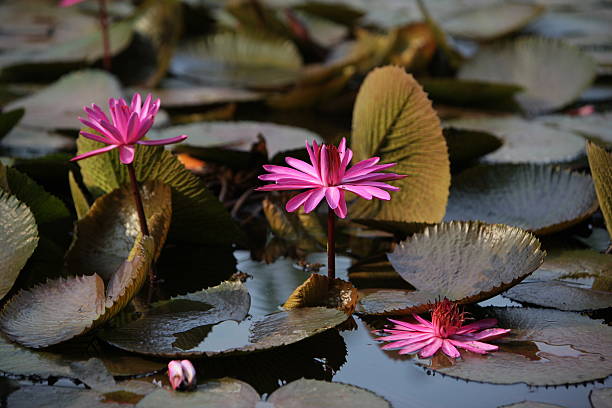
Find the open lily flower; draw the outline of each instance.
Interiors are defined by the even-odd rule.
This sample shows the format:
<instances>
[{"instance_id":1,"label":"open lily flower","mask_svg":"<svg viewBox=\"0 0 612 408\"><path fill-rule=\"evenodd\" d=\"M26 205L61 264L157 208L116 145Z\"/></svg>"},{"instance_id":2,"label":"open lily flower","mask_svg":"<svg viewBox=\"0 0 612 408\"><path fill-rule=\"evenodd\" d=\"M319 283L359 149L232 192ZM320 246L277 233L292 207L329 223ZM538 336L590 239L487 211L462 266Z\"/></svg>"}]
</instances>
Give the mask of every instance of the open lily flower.
<instances>
[{"instance_id":1,"label":"open lily flower","mask_svg":"<svg viewBox=\"0 0 612 408\"><path fill-rule=\"evenodd\" d=\"M134 158L135 150L135 144L150 145L163 145L181 142L186 139L188 135L182 135L171 138L158 140L142 140L154 123L154 119L160 107L160 99L153 101L150 93L142 104L140 94L136 93L132 98L130 106L124 99L117 99L111 98L109 101L110 119L102 109L95 104L84 108L89 118L79 118L82 124L94 130L100 134L95 134L84 131L79 132L82 136L108 145L108 146L85 153L70 159L74 161L80 160L118 148L120 153L120 161L124 164L131 164Z\"/></svg>"},{"instance_id":2,"label":"open lily flower","mask_svg":"<svg viewBox=\"0 0 612 408\"><path fill-rule=\"evenodd\" d=\"M196 371L192 364L189 360L173 360L168 363L168 375L171 386L174 390L183 391L194 389L196 385Z\"/></svg>"},{"instance_id":3,"label":"open lily flower","mask_svg":"<svg viewBox=\"0 0 612 408\"><path fill-rule=\"evenodd\" d=\"M260 180L276 182L257 188L261 191L290 190L308 189L289 200L286 205L286 211L292 212L303 206L305 213L312 212L325 197L328 205L338 217L345 218L347 214L345 191L350 191L363 198L369 200L376 198L384 200L390 200L390 194L385 190L396 191L400 188L381 182L400 179L406 176L380 171L393 167L395 163L378 165L380 158L375 157L364 160L348 168L353 155L352 150L346 147L346 140L343 138L338 147L324 144L320 146L314 140L311 147L307 141L306 146L311 164L295 158L287 157L286 162L290 167L271 165L263 165L264 169L270 173L259 176Z\"/></svg>"},{"instance_id":4,"label":"open lily flower","mask_svg":"<svg viewBox=\"0 0 612 408\"><path fill-rule=\"evenodd\" d=\"M380 341L391 341L381 349L400 349L399 354L408 354L420 351L420 357L425 358L433 356L440 348L443 353L452 358L460 358L460 353L457 348L461 348L479 354L485 354L491 351L498 350L498 346L485 343L481 340L492 340L508 333L510 329L493 328L497 323L496 319L485 319L464 325L465 313L459 311L457 304L447 299L434 304L431 322L416 315L412 316L419 322L416 324L398 320L388 319L396 325L391 329L383 329L387 335L376 339Z\"/></svg>"}]
</instances>

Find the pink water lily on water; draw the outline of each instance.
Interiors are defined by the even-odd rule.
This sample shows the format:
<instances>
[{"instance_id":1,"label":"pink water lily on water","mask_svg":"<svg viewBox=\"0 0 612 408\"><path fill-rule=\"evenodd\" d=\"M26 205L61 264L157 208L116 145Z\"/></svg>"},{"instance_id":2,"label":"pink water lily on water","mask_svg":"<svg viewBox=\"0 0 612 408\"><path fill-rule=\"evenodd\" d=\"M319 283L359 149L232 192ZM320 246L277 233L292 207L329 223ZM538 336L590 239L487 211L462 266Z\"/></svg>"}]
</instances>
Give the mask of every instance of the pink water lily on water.
<instances>
[{"instance_id":1,"label":"pink water lily on water","mask_svg":"<svg viewBox=\"0 0 612 408\"><path fill-rule=\"evenodd\" d=\"M492 351L498 350L498 346L485 343L481 340L492 340L508 333L511 329L492 328L497 324L497 320L492 318L484 319L463 326L466 317L464 312L460 312L456 303L444 298L444 300L434 305L431 322L417 315L413 314L418 323L411 323L398 320L388 319L396 325L390 329L383 329L384 335L376 340L390 342L381 348L385 350L392 349L400 349L399 354L406 354L419 352L420 357L425 358L430 357L440 350L449 357L454 358L461 357L458 347L479 354L485 354Z\"/></svg>"},{"instance_id":2,"label":"pink water lily on water","mask_svg":"<svg viewBox=\"0 0 612 408\"><path fill-rule=\"evenodd\" d=\"M80 134L85 137L106 144L107 146L83 154L70 159L76 161L107 152L114 149L119 149L120 161L124 164L132 164L134 157L136 144L147 145L163 145L181 142L186 139L188 135L182 135L166 139L156 140L142 140L154 123L155 116L159 110L160 99L153 101L150 93L142 103L140 94L136 93L132 98L129 106L124 99L110 98L109 103L110 118L96 103L84 108L88 118L79 118L82 124L99 133L96 134L81 130Z\"/></svg>"},{"instance_id":3,"label":"pink water lily on water","mask_svg":"<svg viewBox=\"0 0 612 408\"><path fill-rule=\"evenodd\" d=\"M347 214L347 207L344 192L349 191L367 200L374 198L385 200L390 200L390 194L385 190L396 191L400 188L381 182L400 179L406 176L381 171L396 165L395 163L383 164L377 164L381 158L374 157L361 161L349 168L349 164L353 156L352 150L346 147L346 140L343 138L338 147L331 145L318 145L316 141L312 141L312 146L306 143L306 147L310 160L310 164L295 158L287 157L286 162L290 167L271 165L263 165L264 169L270 173L259 176L260 180L276 182L257 188L261 191L292 190L308 189L287 201L286 210L292 212L303 206L305 213L313 211L321 201L325 198L329 206L339 218L345 218Z\"/></svg>"}]
</instances>

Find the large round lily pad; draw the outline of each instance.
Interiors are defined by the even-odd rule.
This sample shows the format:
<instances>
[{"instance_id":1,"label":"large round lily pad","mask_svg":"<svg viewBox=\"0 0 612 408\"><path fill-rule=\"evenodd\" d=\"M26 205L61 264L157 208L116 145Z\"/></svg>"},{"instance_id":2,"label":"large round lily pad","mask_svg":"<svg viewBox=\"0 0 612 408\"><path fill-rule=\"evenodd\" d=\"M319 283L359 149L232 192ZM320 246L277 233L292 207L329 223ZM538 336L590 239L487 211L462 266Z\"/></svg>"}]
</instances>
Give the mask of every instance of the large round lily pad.
<instances>
[{"instance_id":1,"label":"large round lily pad","mask_svg":"<svg viewBox=\"0 0 612 408\"><path fill-rule=\"evenodd\" d=\"M585 311L603 309L612 307L612 292L606 291L596 290L573 283L553 280L554 281L530 282L524 282L508 290L504 295L512 300L523 303L548 307L566 311Z\"/></svg>"},{"instance_id":2,"label":"large round lily pad","mask_svg":"<svg viewBox=\"0 0 612 408\"><path fill-rule=\"evenodd\" d=\"M577 133L588 139L607 145L612 145L612 130L609 125L612 120L612 112L594 113L584 116L562 115L549 115L537 118L537 120L549 126Z\"/></svg>"},{"instance_id":3,"label":"large round lily pad","mask_svg":"<svg viewBox=\"0 0 612 408\"><path fill-rule=\"evenodd\" d=\"M460 129L481 131L490 133L500 138L504 142L501 147L493 152L486 155L481 160L487 163L561 163L575 161L584 155L584 142L583 138L569 131L549 127L537 122L530 121L514 116L496 117L458 119L445 122L445 126Z\"/></svg>"},{"instance_id":4,"label":"large round lily pad","mask_svg":"<svg viewBox=\"0 0 612 408\"><path fill-rule=\"evenodd\" d=\"M559 231L578 223L592 215L596 210L598 205L591 177L584 174L557 169L547 165L508 164L500 165L479 166L465 171L453 179L445 220L478 220L486 222L513 225L538 234L546 234Z\"/></svg>"},{"instance_id":5,"label":"large round lily pad","mask_svg":"<svg viewBox=\"0 0 612 408\"><path fill-rule=\"evenodd\" d=\"M351 147L354 151L354 162L379 155L382 163L398 163L390 171L409 176L390 183L399 187L400 191L392 193L391 201L377 200L357 200L349 211L352 216L358 218L372 218L411 222L438 222L442 219L448 196L448 189L450 182L450 168L447 149L438 117L425 93L413 77L405 72L404 68L388 66L374 70L369 74L361 87L354 106Z\"/></svg>"},{"instance_id":6,"label":"large round lily pad","mask_svg":"<svg viewBox=\"0 0 612 408\"><path fill-rule=\"evenodd\" d=\"M443 297L462 303L478 302L492 297L515 285L540 266L545 254L540 248L540 243L533 235L520 229L504 225L491 225L478 222L449 222L430 227L400 243L388 257L395 270L399 273L401 277L415 287L417 291L397 290L380 290L362 297L357 311L366 314L403 314L423 311L428 309L427 303L433 303Z\"/></svg>"},{"instance_id":7,"label":"large round lily pad","mask_svg":"<svg viewBox=\"0 0 612 408\"><path fill-rule=\"evenodd\" d=\"M36 248L38 243L38 232L36 222L34 216L29 208L14 197L5 192L0 187L0 211L2 215L0 218L0 240L2 244L0 247L0 299L4 297L12 287L20 272L23 267Z\"/></svg>"},{"instance_id":8,"label":"large round lily pad","mask_svg":"<svg viewBox=\"0 0 612 408\"><path fill-rule=\"evenodd\" d=\"M243 284L232 282L227 282L218 286L196 293L178 297L155 305L144 317L119 328L107 330L101 334L102 338L112 345L125 350L150 355L173 357L208 356L231 353L243 353L273 348L291 344L336 326L349 317L339 310L318 307L312 308L303 308L274 313L258 320L245 320L250 306L250 298Z\"/></svg>"},{"instance_id":9,"label":"large round lily pad","mask_svg":"<svg viewBox=\"0 0 612 408\"><path fill-rule=\"evenodd\" d=\"M249 152L253 144L258 142L258 135L264 136L269 156L273 157L280 152L303 148L306 141L315 140L322 143L321 136L305 129L264 122L237 121L235 122L206 122L175 126L158 130L149 134L152 139L172 137L181 134L186 134L190 136L184 143L173 145L172 150L183 152L199 153L206 150L223 148L245 152Z\"/></svg>"},{"instance_id":10,"label":"large round lily pad","mask_svg":"<svg viewBox=\"0 0 612 408\"><path fill-rule=\"evenodd\" d=\"M579 50L558 40L532 37L528 37L481 48L475 57L464 64L457 75L461 79L480 80L521 85L525 90L516 96L517 101L527 112L538 112L549 111L563 107L576 99L585 88L589 86L596 76L596 64L590 57Z\"/></svg>"},{"instance_id":11,"label":"large round lily pad","mask_svg":"<svg viewBox=\"0 0 612 408\"><path fill-rule=\"evenodd\" d=\"M498 320L498 326L511 329L510 334L497 342L501 347L500 351L484 356L465 353L460 362L451 366L432 369L446 375L468 380L499 384L525 383L532 386L546 386L572 384L603 379L612 374L612 360L609 356L612 345L612 327L578 314L553 310L521 308L488 308L487 312ZM514 352L527 345L536 347L537 351L524 354Z\"/></svg>"}]
</instances>

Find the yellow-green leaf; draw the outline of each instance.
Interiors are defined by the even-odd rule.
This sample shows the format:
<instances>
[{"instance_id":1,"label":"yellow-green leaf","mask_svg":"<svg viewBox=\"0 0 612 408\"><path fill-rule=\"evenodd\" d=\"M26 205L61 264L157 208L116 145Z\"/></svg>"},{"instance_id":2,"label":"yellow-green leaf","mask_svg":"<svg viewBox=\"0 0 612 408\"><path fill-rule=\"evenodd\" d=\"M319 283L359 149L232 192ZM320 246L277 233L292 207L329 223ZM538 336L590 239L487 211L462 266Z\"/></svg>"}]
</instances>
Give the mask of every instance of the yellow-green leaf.
<instances>
[{"instance_id":1,"label":"yellow-green leaf","mask_svg":"<svg viewBox=\"0 0 612 408\"><path fill-rule=\"evenodd\" d=\"M612 153L597 145L591 142L587 142L587 150L589 165L591 170L596 192L601 210L604 216L608 232L612 237Z\"/></svg>"}]
</instances>

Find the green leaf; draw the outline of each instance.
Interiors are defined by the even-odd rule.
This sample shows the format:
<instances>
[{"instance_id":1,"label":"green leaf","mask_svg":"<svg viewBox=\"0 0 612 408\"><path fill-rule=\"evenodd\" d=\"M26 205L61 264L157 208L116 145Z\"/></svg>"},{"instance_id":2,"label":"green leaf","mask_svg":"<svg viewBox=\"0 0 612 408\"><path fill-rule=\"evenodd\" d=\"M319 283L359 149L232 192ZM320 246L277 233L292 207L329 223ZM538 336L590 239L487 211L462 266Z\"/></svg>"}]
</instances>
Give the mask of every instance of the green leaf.
<instances>
[{"instance_id":1,"label":"green leaf","mask_svg":"<svg viewBox=\"0 0 612 408\"><path fill-rule=\"evenodd\" d=\"M130 187L126 185L122 188L98 198L85 216L77 222L74 241L66 256L66 269L71 275L91 274L96 273L106 282L111 280L130 252L140 232L140 227ZM171 192L168 186L159 182L148 182L141 187L141 193L147 222L151 236L154 241L154 260L158 257L165 242L170 223L172 211L171 200Z\"/></svg>"},{"instance_id":2,"label":"green leaf","mask_svg":"<svg viewBox=\"0 0 612 408\"><path fill-rule=\"evenodd\" d=\"M573 101L592 83L596 75L596 64L590 57L577 49L558 40L533 37L527 37L499 44L482 47L476 55L462 66L457 78L510 84L522 86L524 91L517 95L516 99L523 109L530 113L538 113L562 108Z\"/></svg>"},{"instance_id":3,"label":"green leaf","mask_svg":"<svg viewBox=\"0 0 612 408\"><path fill-rule=\"evenodd\" d=\"M234 223L223 206L206 188L203 182L197 177L189 172L171 153L164 150L162 146L150 146L136 145L134 164L138 181L142 182L150 180L163 182L172 188L172 220L169 235L169 240L205 244L227 244L242 239L242 233ZM84 183L94 196L109 192L130 182L124 165L120 164L118 151L116 149L107 153L79 161ZM102 147L102 144L79 136L77 143L79 154Z\"/></svg>"},{"instance_id":4,"label":"green leaf","mask_svg":"<svg viewBox=\"0 0 612 408\"><path fill-rule=\"evenodd\" d=\"M0 218L0 240L2 244L0 247L0 299L4 297L10 290L24 265L33 253L37 246L38 240L38 232L36 222L34 216L28 207L15 197L10 195L6 192L0 191L0 212L2 215Z\"/></svg>"},{"instance_id":5,"label":"green leaf","mask_svg":"<svg viewBox=\"0 0 612 408\"><path fill-rule=\"evenodd\" d=\"M77 216L79 220L86 216L89 211L90 207L89 203L84 193L75 178L73 171L69 171L69 184L74 206Z\"/></svg>"},{"instance_id":6,"label":"green leaf","mask_svg":"<svg viewBox=\"0 0 612 408\"><path fill-rule=\"evenodd\" d=\"M0 113L0 139L2 139L11 129L15 127L22 118L25 112L24 108L14 109L9 111Z\"/></svg>"},{"instance_id":7,"label":"green leaf","mask_svg":"<svg viewBox=\"0 0 612 408\"><path fill-rule=\"evenodd\" d=\"M444 103L461 106L481 106L488 109L516 110L515 95L522 90L521 86L512 84L488 82L475 80L464 80L453 78L424 78L419 80L425 91L434 102L439 103Z\"/></svg>"},{"instance_id":8,"label":"green leaf","mask_svg":"<svg viewBox=\"0 0 612 408\"><path fill-rule=\"evenodd\" d=\"M354 151L354 162L374 156L381 156L381 163L398 163L391 171L409 176L391 183L399 187L400 191L392 193L392 199L387 202L379 200L359 200L351 208L350 212L354 218L373 218L397 221L416 222L439 222L444 215L450 182L450 169L448 153L439 120L426 95L411 75L405 73L402 68L389 66L372 71L365 80L358 94L353 115L352 147Z\"/></svg>"},{"instance_id":9,"label":"green leaf","mask_svg":"<svg viewBox=\"0 0 612 408\"><path fill-rule=\"evenodd\" d=\"M26 108L26 112L20 124L26 126L47 129L80 129L82 125L78 120L79 115L84 116L83 107L93 103L103 106L107 104L108 99L112 97L116 98L122 96L121 86L115 77L105 71L95 70L74 71L62 77L58 80L32 95L16 100L7 105L6 109L14 109L20 107Z\"/></svg>"},{"instance_id":10,"label":"green leaf","mask_svg":"<svg viewBox=\"0 0 612 408\"><path fill-rule=\"evenodd\" d=\"M612 236L612 153L607 151L603 148L591 142L587 142L587 150L589 165L591 170L600 207L603 213L609 235Z\"/></svg>"},{"instance_id":11,"label":"green leaf","mask_svg":"<svg viewBox=\"0 0 612 408\"><path fill-rule=\"evenodd\" d=\"M188 77L202 83L220 86L231 86L240 88L269 89L281 88L292 84L298 79L302 65L302 59L295 45L287 40L267 37L249 33L239 32L237 33L220 33L206 39L196 41L179 50L172 62L171 70L176 75Z\"/></svg>"}]
</instances>

